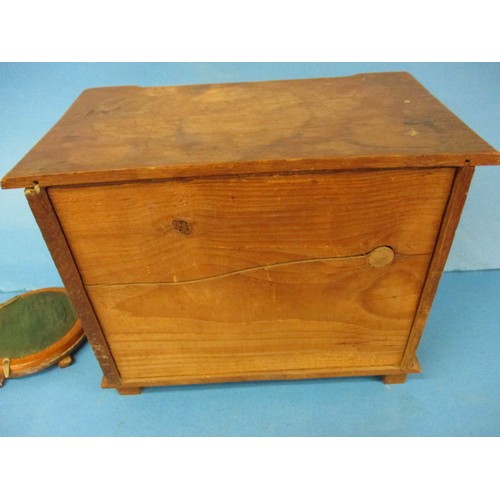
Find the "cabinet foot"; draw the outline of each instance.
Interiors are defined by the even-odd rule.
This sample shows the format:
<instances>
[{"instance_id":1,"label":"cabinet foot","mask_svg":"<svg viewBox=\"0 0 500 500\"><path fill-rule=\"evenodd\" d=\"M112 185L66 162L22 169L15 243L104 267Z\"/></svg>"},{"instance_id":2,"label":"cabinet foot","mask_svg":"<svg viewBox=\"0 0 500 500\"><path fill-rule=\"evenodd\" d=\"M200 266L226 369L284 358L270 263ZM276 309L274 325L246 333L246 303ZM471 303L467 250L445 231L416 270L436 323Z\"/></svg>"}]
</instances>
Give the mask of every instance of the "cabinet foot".
<instances>
[{"instance_id":1,"label":"cabinet foot","mask_svg":"<svg viewBox=\"0 0 500 500\"><path fill-rule=\"evenodd\" d=\"M71 365L73 361L72 356L70 355L65 356L65 357L58 361L58 363L57 363L60 368L65 368Z\"/></svg>"},{"instance_id":2,"label":"cabinet foot","mask_svg":"<svg viewBox=\"0 0 500 500\"><path fill-rule=\"evenodd\" d=\"M125 387L121 388L116 388L117 392L121 395L123 396L132 395L138 395L142 393L142 388L140 387Z\"/></svg>"},{"instance_id":3,"label":"cabinet foot","mask_svg":"<svg viewBox=\"0 0 500 500\"><path fill-rule=\"evenodd\" d=\"M390 374L392 375L387 375L383 376L383 382L386 384L400 384L405 383L407 378L407 374Z\"/></svg>"}]
</instances>

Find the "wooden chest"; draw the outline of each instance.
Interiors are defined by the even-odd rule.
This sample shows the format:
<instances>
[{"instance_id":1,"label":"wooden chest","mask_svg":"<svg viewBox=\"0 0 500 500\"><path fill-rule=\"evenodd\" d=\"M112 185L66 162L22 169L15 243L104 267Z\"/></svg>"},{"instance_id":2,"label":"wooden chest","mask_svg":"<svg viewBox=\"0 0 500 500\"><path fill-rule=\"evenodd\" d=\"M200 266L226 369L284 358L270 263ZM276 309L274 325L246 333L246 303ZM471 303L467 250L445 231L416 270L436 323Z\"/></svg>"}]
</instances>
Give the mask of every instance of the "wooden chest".
<instances>
[{"instance_id":1,"label":"wooden chest","mask_svg":"<svg viewBox=\"0 0 500 500\"><path fill-rule=\"evenodd\" d=\"M453 238L475 165L500 163L500 155L459 120L407 73L378 73L339 78L155 88L121 87L87 89L53 128L2 181L2 188L24 188L30 205L104 373L103 386L115 388L122 394L136 393L146 386L253 380L372 375L381 375L387 383L403 382L408 373L420 372L416 351Z\"/></svg>"}]
</instances>

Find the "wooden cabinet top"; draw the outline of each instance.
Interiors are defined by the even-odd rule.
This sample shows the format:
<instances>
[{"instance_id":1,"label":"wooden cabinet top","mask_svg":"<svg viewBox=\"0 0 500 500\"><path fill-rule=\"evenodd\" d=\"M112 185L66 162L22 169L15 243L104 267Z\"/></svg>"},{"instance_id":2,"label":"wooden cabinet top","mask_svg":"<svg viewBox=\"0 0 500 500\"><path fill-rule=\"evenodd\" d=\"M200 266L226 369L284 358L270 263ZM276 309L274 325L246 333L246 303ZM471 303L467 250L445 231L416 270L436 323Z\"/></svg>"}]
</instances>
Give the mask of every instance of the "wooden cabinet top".
<instances>
[{"instance_id":1,"label":"wooden cabinet top","mask_svg":"<svg viewBox=\"0 0 500 500\"><path fill-rule=\"evenodd\" d=\"M467 161L474 165L500 165L500 154L462 122L407 72L360 74L351 77L163 87L110 87L85 90L58 122L2 180L2 188L26 187L37 181L41 186L181 177L366 168L461 166Z\"/></svg>"}]
</instances>

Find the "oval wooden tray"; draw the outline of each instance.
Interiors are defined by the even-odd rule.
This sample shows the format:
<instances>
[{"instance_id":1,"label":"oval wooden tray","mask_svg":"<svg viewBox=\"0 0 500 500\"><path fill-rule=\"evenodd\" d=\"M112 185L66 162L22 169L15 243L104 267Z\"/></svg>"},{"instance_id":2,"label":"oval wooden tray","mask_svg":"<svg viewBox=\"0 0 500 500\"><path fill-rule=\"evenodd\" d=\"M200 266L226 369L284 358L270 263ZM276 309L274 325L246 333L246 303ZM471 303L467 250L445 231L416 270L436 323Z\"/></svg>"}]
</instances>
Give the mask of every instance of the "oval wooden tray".
<instances>
[{"instance_id":1,"label":"oval wooden tray","mask_svg":"<svg viewBox=\"0 0 500 500\"><path fill-rule=\"evenodd\" d=\"M70 354L85 338L81 323L64 288L44 288L19 295L0 305L0 359L2 363L0 370L0 387L6 378L13 378L35 373L56 364L63 368L71 364L72 360Z\"/></svg>"}]
</instances>

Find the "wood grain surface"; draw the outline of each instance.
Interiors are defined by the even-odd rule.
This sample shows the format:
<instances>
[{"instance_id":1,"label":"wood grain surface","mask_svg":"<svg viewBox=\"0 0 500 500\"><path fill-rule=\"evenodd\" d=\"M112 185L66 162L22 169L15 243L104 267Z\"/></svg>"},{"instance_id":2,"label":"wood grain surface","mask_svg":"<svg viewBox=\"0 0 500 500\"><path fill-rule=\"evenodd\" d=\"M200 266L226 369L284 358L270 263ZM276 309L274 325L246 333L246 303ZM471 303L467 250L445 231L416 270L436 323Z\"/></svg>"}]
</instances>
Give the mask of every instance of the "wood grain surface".
<instances>
[{"instance_id":1,"label":"wood grain surface","mask_svg":"<svg viewBox=\"0 0 500 500\"><path fill-rule=\"evenodd\" d=\"M332 367L309 369L295 369L272 371L273 370L255 371L244 374L237 373L218 375L205 375L201 373L193 376L179 375L170 375L166 377L142 377L137 379L129 378L122 380L119 385L111 382L104 376L100 387L117 389L120 394L139 394L144 387L155 386L181 385L232 382L278 380L312 379L341 377L372 376L401 375L411 373L418 373L422 371L417 359L411 367L403 369L398 365L375 365L367 367ZM399 383L388 379L385 383Z\"/></svg>"},{"instance_id":2,"label":"wood grain surface","mask_svg":"<svg viewBox=\"0 0 500 500\"><path fill-rule=\"evenodd\" d=\"M89 286L88 292L108 339L123 382L128 380L161 378L164 383L170 376L173 380L233 376L250 377L253 372L286 372L290 370L320 370L391 365L398 366L402 357L430 258L426 255L408 257L400 257L387 266L377 268L370 265L367 258L323 260L259 269L240 274L189 283Z\"/></svg>"},{"instance_id":3,"label":"wood grain surface","mask_svg":"<svg viewBox=\"0 0 500 500\"><path fill-rule=\"evenodd\" d=\"M37 181L41 186L181 177L192 177L246 173L365 168L460 166L468 159L473 165L500 164L500 155L435 98L407 72L362 74L349 77L168 87L116 87L91 89L84 91L63 117L2 181L3 188L26 187Z\"/></svg>"},{"instance_id":4,"label":"wood grain surface","mask_svg":"<svg viewBox=\"0 0 500 500\"><path fill-rule=\"evenodd\" d=\"M419 302L402 363L403 368L411 365L416 354L417 348L423 332L441 276L444 270L446 262L467 196L469 187L474 173L474 167L466 166L459 169L456 174L449 200L443 219L424 287Z\"/></svg>"},{"instance_id":5,"label":"wood grain surface","mask_svg":"<svg viewBox=\"0 0 500 500\"><path fill-rule=\"evenodd\" d=\"M90 89L82 94L64 116L2 181L2 188L28 186L26 196L104 372L103 386L120 388L121 393L136 393L143 385L371 374L385 375L385 383L402 383L406 373L419 371L416 351L456 228L475 164L500 164L500 154L467 127L407 73L379 73L340 78L153 88L125 87Z\"/></svg>"},{"instance_id":6,"label":"wood grain surface","mask_svg":"<svg viewBox=\"0 0 500 500\"><path fill-rule=\"evenodd\" d=\"M36 185L25 190L26 198L39 227L72 303L78 313L85 334L89 341L100 364L102 371L112 383L119 383L119 374L109 349L108 343L93 309L69 247L45 188Z\"/></svg>"},{"instance_id":7,"label":"wood grain surface","mask_svg":"<svg viewBox=\"0 0 500 500\"><path fill-rule=\"evenodd\" d=\"M49 188L49 194L85 284L176 282L211 277L261 266L318 258L347 257L366 254L378 246L389 246L399 255L431 254L456 169L444 169L417 169L380 171L376 174L362 171L315 175L255 176L245 178L192 180L188 182L163 182L65 188Z\"/></svg>"}]
</instances>

